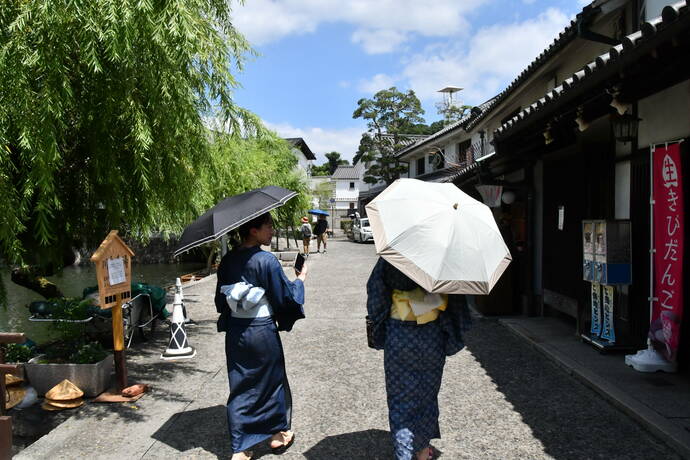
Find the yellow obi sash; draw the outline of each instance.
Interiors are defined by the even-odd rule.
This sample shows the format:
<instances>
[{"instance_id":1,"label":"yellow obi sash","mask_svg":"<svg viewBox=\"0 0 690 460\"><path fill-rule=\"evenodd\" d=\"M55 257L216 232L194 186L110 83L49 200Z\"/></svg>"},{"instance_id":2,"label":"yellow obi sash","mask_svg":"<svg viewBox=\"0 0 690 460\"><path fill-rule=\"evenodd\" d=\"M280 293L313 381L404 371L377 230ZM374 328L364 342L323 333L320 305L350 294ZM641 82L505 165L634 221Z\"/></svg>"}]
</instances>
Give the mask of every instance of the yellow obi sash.
<instances>
[{"instance_id":1,"label":"yellow obi sash","mask_svg":"<svg viewBox=\"0 0 690 460\"><path fill-rule=\"evenodd\" d=\"M449 297L445 294L429 294L420 288L416 288L409 291L393 290L391 312L390 317L394 319L406 321L415 321L421 325L436 320L440 312L446 309Z\"/></svg>"}]
</instances>

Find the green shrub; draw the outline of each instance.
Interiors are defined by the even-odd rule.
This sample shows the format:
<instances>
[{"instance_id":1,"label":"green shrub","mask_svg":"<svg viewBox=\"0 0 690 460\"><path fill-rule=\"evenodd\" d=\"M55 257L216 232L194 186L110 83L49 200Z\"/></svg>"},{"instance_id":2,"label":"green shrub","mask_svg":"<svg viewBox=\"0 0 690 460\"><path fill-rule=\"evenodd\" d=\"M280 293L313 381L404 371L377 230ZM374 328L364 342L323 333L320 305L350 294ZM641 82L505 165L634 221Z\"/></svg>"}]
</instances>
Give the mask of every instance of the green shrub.
<instances>
[{"instance_id":1,"label":"green shrub","mask_svg":"<svg viewBox=\"0 0 690 460\"><path fill-rule=\"evenodd\" d=\"M12 363L16 362L18 363L22 363L26 362L33 357L33 352L31 348L25 345L17 344L6 344L5 347L5 361Z\"/></svg>"},{"instance_id":2,"label":"green shrub","mask_svg":"<svg viewBox=\"0 0 690 460\"><path fill-rule=\"evenodd\" d=\"M96 342L91 342L82 345L80 348L69 357L69 362L79 364L92 364L102 361L107 355L107 353L100 343Z\"/></svg>"}]
</instances>

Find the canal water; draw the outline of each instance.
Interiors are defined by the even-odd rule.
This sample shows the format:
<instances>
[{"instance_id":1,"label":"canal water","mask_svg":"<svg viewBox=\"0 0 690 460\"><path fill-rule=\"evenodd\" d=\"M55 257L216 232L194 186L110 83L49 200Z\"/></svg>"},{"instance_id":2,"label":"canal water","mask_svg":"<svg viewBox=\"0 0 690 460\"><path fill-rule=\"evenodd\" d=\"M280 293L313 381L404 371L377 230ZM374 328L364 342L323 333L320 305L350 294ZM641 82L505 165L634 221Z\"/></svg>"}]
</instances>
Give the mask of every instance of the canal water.
<instances>
[{"instance_id":1,"label":"canal water","mask_svg":"<svg viewBox=\"0 0 690 460\"><path fill-rule=\"evenodd\" d=\"M10 271L2 268L2 281L7 289L8 299L8 308L0 307L0 332L24 332L32 340L38 343L44 342L50 339L51 335L50 323L29 321L30 314L27 306L31 301L42 300L41 296L30 290L15 284L10 280ZM205 265L193 264L151 264L149 265L132 265L132 272L133 282L141 282L162 287L174 284L176 277L204 269ZM97 286L94 265L65 267L59 274L47 278L57 285L67 297L81 297L83 289L90 286Z\"/></svg>"}]
</instances>

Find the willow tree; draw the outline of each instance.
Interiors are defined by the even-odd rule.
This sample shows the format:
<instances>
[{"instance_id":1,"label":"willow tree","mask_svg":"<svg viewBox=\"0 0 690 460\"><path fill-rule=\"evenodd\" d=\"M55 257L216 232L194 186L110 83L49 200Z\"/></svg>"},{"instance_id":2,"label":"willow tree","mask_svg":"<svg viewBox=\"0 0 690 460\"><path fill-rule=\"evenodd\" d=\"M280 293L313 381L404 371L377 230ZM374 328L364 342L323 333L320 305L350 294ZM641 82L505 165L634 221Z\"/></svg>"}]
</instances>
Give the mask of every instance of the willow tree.
<instances>
[{"instance_id":1,"label":"willow tree","mask_svg":"<svg viewBox=\"0 0 690 460\"><path fill-rule=\"evenodd\" d=\"M296 169L297 159L293 153L291 145L270 131L262 130L258 136L244 139L216 133L212 150L212 166L204 172L203 196L199 195L204 203L216 203L227 197L267 185L274 185L298 192L297 196L273 212L276 227L289 231L294 229L294 225L309 207L311 196L305 174Z\"/></svg>"},{"instance_id":2,"label":"willow tree","mask_svg":"<svg viewBox=\"0 0 690 460\"><path fill-rule=\"evenodd\" d=\"M242 68L244 58L252 49L231 22L231 8L227 0L91 0L82 2L63 0L4 0L0 13L0 192L4 202L0 209L0 257L15 267L12 278L16 282L49 296L61 295L58 289L40 277L62 266L73 245L93 246L112 228L122 229L133 235L146 235L153 231L177 231L209 204L196 196L200 184L199 169L210 166L212 159L209 136L202 120L214 118L228 123L234 131L256 127L254 117L233 103L232 90L238 85L233 75Z\"/></svg>"}]
</instances>

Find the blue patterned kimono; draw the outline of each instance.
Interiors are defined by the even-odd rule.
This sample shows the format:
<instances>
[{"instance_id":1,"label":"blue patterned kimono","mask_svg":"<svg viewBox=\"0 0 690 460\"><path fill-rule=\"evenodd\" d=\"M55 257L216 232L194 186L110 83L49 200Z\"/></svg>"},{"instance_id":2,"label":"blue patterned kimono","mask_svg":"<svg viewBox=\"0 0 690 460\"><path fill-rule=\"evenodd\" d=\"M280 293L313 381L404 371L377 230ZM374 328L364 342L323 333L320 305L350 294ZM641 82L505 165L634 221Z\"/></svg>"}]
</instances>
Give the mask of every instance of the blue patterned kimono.
<instances>
[{"instance_id":1,"label":"blue patterned kimono","mask_svg":"<svg viewBox=\"0 0 690 460\"><path fill-rule=\"evenodd\" d=\"M227 417L233 452L241 452L269 438L277 432L289 430L291 425L292 399L286 374L282 345L278 331L291 329L296 320L303 318L304 286L301 280L291 282L284 273L281 264L273 254L263 251L258 246L250 248L236 248L224 256L218 269L215 302L219 314L218 330L226 332L225 346L230 394L227 403ZM272 317L248 318L231 317L226 298L220 291L221 286L234 284L241 281L264 288L273 313Z\"/></svg>"},{"instance_id":2,"label":"blue patterned kimono","mask_svg":"<svg viewBox=\"0 0 690 460\"><path fill-rule=\"evenodd\" d=\"M375 348L384 350L384 365L390 428L397 460L412 460L417 452L429 445L431 439L440 438L438 398L446 356L454 355L464 347L463 334L472 325L465 295L449 295L447 307L435 321L420 325L415 322L401 321L390 317L393 289L408 291L420 286L380 257L367 283L367 310L373 326L373 336Z\"/></svg>"}]
</instances>

